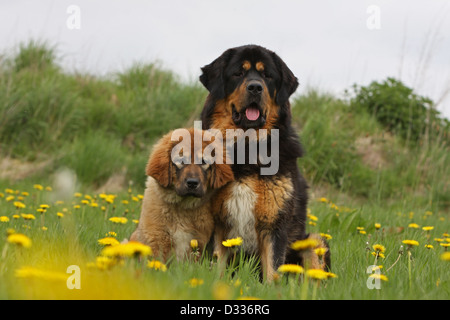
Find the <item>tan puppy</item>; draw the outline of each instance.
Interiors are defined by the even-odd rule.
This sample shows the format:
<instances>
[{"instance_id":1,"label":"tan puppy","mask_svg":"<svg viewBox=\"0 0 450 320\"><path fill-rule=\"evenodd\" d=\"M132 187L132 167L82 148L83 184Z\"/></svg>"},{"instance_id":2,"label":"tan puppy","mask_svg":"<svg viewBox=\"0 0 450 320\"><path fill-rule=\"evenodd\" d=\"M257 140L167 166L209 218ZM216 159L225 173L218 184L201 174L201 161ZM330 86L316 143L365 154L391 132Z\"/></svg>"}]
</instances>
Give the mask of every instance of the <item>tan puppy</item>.
<instances>
[{"instance_id":1,"label":"tan puppy","mask_svg":"<svg viewBox=\"0 0 450 320\"><path fill-rule=\"evenodd\" d=\"M198 147L194 143L194 134L207 135L207 131L188 129L190 139L171 141L178 131L172 131L165 135L154 147L146 168L147 179L141 214L138 227L129 240L139 241L151 247L155 256L167 260L173 250L178 260L185 258L190 249L190 241L196 238L201 253L210 240L214 230L214 220L211 207L211 200L217 190L234 179L230 165L214 163L203 151L211 142L202 140ZM176 152L172 152L176 146Z\"/></svg>"}]
</instances>

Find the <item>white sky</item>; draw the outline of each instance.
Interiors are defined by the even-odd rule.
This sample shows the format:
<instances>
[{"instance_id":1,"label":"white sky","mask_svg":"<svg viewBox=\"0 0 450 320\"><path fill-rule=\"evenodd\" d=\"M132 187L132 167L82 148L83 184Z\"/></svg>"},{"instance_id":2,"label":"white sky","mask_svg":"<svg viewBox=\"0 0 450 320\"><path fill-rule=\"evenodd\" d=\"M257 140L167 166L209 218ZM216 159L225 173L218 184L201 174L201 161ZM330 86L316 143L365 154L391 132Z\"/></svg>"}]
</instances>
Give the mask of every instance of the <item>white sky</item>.
<instances>
[{"instance_id":1,"label":"white sky","mask_svg":"<svg viewBox=\"0 0 450 320\"><path fill-rule=\"evenodd\" d=\"M248 0L167 0L161 1L115 0L0 0L0 52L8 52L20 43L32 38L45 40L56 45L64 66L69 71L78 70L102 75L123 70L135 62L152 62L159 59L164 67L173 70L185 80L197 81L202 66L209 63L229 47L252 43L264 46L278 53L302 83L296 93L303 93L308 86L339 93L354 83L365 85L374 80L381 80L389 76L399 78L422 94L431 97L436 103L449 91L447 97L438 105L438 109L450 119L450 2L446 0L321 0L311 1L296 0L260 1ZM66 24L71 15L66 12L70 4L80 7L80 29L69 29ZM367 21L374 17L372 12L366 12L370 4L379 7L380 28L372 30L367 27Z\"/></svg>"}]
</instances>

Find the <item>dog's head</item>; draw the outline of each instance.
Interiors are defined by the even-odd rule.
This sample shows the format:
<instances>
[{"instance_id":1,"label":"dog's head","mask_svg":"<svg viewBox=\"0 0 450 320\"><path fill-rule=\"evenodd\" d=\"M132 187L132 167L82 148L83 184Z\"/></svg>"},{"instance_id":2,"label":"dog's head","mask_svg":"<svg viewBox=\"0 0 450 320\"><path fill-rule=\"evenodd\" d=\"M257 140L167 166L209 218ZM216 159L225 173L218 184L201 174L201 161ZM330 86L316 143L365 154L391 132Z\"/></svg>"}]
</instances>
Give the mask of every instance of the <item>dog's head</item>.
<instances>
[{"instance_id":1,"label":"dog's head","mask_svg":"<svg viewBox=\"0 0 450 320\"><path fill-rule=\"evenodd\" d=\"M209 128L239 128L243 129L254 128L273 128L279 122L290 118L290 107L288 99L296 89L298 85L297 79L277 54L262 47L254 45L248 45L229 49L210 64L202 68L202 73L200 80L210 93L202 113L202 118L204 129Z\"/></svg>"},{"instance_id":2,"label":"dog's head","mask_svg":"<svg viewBox=\"0 0 450 320\"><path fill-rule=\"evenodd\" d=\"M223 146L215 141L207 131L191 129L177 129L164 136L154 147L146 168L146 174L154 178L163 188L173 188L179 197L192 196L199 198L203 197L209 190L220 188L229 182L235 180L230 166L226 162ZM215 158L211 157L211 152L205 152L206 149L216 151ZM217 161L219 156L223 156L222 161ZM205 140L202 138L208 136Z\"/></svg>"}]
</instances>

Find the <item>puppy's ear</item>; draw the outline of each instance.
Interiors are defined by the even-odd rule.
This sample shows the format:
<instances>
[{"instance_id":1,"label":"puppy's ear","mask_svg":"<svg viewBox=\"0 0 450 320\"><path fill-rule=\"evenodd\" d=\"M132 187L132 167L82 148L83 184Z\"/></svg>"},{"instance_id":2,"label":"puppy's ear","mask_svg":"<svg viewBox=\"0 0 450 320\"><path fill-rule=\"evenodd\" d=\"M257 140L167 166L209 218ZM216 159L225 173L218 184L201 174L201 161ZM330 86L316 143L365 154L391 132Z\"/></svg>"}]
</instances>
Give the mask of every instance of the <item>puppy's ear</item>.
<instances>
[{"instance_id":1,"label":"puppy's ear","mask_svg":"<svg viewBox=\"0 0 450 320\"><path fill-rule=\"evenodd\" d=\"M224 70L228 63L234 51L233 47L224 52L221 56L216 59L211 63L201 68L202 74L199 79L202 84L203 84L213 97L216 100L224 99L225 97L224 81L223 76Z\"/></svg>"},{"instance_id":2,"label":"puppy's ear","mask_svg":"<svg viewBox=\"0 0 450 320\"><path fill-rule=\"evenodd\" d=\"M277 91L276 102L278 106L282 107L286 105L288 101L290 96L294 93L298 86L299 85L298 80L280 57L276 54L272 52L272 57L274 61L277 66L278 71L281 77L281 83L278 93Z\"/></svg>"},{"instance_id":3,"label":"puppy's ear","mask_svg":"<svg viewBox=\"0 0 450 320\"><path fill-rule=\"evenodd\" d=\"M226 164L213 164L212 177L212 182L211 184L214 189L220 188L230 182L234 180L234 175L230 166Z\"/></svg>"},{"instance_id":4,"label":"puppy's ear","mask_svg":"<svg viewBox=\"0 0 450 320\"><path fill-rule=\"evenodd\" d=\"M160 185L164 187L168 187L172 182L172 163L170 157L172 144L170 140L170 136L166 135L154 146L153 151L150 156L149 160L146 167L146 174L152 177L157 180Z\"/></svg>"}]
</instances>

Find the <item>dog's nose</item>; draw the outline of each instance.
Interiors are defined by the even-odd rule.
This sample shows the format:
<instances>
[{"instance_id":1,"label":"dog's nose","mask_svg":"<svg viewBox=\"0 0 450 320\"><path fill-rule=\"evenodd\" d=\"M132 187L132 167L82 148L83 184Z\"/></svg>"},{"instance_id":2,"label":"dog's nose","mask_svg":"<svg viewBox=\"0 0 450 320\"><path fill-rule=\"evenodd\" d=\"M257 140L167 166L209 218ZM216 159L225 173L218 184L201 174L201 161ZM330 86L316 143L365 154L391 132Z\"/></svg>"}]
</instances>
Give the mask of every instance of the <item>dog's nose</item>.
<instances>
[{"instance_id":1,"label":"dog's nose","mask_svg":"<svg viewBox=\"0 0 450 320\"><path fill-rule=\"evenodd\" d=\"M258 81L250 81L247 86L247 91L255 95L259 94L263 91L263 87L261 83Z\"/></svg>"},{"instance_id":2,"label":"dog's nose","mask_svg":"<svg viewBox=\"0 0 450 320\"><path fill-rule=\"evenodd\" d=\"M186 179L186 184L188 188L189 189L193 190L197 188L198 187L200 182L199 183L199 179L195 178L190 178Z\"/></svg>"}]
</instances>

